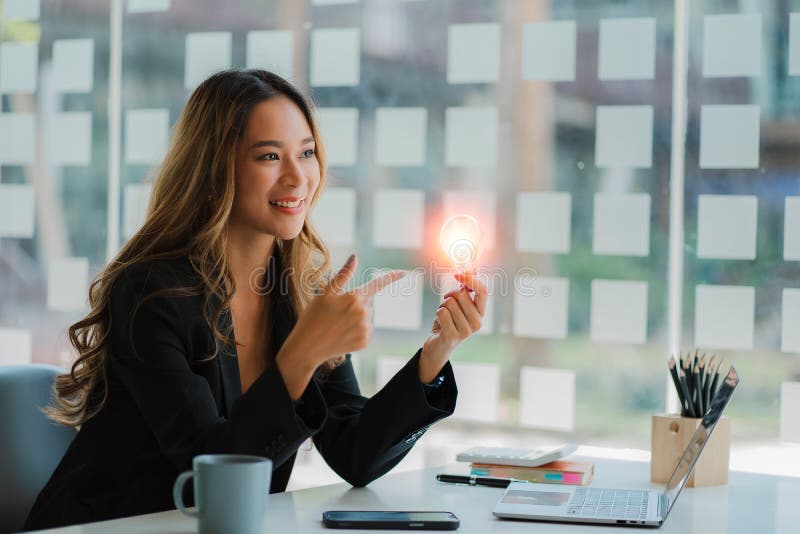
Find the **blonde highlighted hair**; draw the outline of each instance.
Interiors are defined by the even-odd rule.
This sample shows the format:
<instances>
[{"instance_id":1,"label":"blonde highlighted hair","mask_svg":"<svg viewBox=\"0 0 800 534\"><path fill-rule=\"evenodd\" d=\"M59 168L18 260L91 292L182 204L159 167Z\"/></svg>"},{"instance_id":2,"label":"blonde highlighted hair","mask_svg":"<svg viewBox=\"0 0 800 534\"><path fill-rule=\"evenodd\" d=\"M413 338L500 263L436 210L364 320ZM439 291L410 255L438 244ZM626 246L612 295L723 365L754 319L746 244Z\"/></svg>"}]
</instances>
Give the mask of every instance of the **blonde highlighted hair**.
<instances>
[{"instance_id":1,"label":"blonde highlighted hair","mask_svg":"<svg viewBox=\"0 0 800 534\"><path fill-rule=\"evenodd\" d=\"M196 287L170 288L166 291L173 294L204 294L206 301L215 297L221 304L212 311L205 305L206 321L217 341L229 342L228 332L220 332L217 327L219 317L229 305L235 286L226 258L227 222L233 205L236 146L243 135L251 112L257 104L276 96L288 97L304 114L316 143L316 155L320 168L320 184L309 203L309 211L316 203L325 183L325 152L314 117L312 103L285 79L267 71L234 69L217 73L206 80L193 92L176 125L171 145L155 178L145 221L140 229L93 280L89 289L90 313L68 329L69 340L78 354L69 372L57 377L53 390L55 403L44 410L57 423L77 427L94 417L108 399L106 372L111 322L110 299L113 284L124 270L135 264L148 261L188 258L201 283ZM328 280L330 263L328 250L310 224L307 217L297 238L284 241L276 238L277 253L284 272L291 311L296 318L313 294L306 288L318 288ZM218 356L216 350L209 358Z\"/></svg>"}]
</instances>

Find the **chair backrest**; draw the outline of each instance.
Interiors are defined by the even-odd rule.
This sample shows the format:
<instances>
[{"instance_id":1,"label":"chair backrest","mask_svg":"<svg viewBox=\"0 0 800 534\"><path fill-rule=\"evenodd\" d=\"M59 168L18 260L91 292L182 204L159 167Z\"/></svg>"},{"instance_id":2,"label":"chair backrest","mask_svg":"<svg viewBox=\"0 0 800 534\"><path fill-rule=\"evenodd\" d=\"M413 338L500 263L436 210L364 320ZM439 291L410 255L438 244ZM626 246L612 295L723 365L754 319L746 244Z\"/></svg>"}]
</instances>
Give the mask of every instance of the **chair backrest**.
<instances>
[{"instance_id":1,"label":"chair backrest","mask_svg":"<svg viewBox=\"0 0 800 534\"><path fill-rule=\"evenodd\" d=\"M76 434L75 430L52 422L39 410L50 402L52 385L55 377L64 371L54 366L37 364L28 365L0 366L0 487L4 496L0 501L0 533L21 530L27 515L38 494L49 478Z\"/></svg>"}]
</instances>

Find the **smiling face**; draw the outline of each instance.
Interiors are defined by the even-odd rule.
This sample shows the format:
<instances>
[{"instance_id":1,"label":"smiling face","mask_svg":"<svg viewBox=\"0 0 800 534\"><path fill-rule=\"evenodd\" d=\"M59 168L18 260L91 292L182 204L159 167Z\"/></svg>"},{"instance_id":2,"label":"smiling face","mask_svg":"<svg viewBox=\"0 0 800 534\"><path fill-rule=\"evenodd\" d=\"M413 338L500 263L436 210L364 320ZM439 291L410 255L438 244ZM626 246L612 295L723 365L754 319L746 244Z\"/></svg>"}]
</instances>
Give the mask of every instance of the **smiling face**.
<instances>
[{"instance_id":1,"label":"smiling face","mask_svg":"<svg viewBox=\"0 0 800 534\"><path fill-rule=\"evenodd\" d=\"M235 165L235 191L232 210L229 223L243 229L274 236L283 240L294 239L302 229L310 202L320 182L320 167L315 152L315 143L312 131L301 109L287 97L280 95L262 102L253 108L243 135L238 144Z\"/></svg>"}]
</instances>

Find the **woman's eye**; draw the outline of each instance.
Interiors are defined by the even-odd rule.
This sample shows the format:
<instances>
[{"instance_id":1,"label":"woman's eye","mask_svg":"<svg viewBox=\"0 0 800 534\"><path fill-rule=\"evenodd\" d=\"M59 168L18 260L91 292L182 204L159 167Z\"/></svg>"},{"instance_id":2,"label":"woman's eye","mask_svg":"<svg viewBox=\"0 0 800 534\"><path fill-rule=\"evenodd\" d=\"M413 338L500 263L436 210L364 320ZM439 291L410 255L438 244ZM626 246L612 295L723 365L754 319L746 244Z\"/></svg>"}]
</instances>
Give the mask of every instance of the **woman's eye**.
<instances>
[{"instance_id":1,"label":"woman's eye","mask_svg":"<svg viewBox=\"0 0 800 534\"><path fill-rule=\"evenodd\" d=\"M302 157L304 158L308 158L312 157L315 153L315 150L313 149L308 149L302 153Z\"/></svg>"},{"instance_id":2,"label":"woman's eye","mask_svg":"<svg viewBox=\"0 0 800 534\"><path fill-rule=\"evenodd\" d=\"M275 153L269 153L257 158L260 160L264 160L273 161L278 159L278 155Z\"/></svg>"}]
</instances>

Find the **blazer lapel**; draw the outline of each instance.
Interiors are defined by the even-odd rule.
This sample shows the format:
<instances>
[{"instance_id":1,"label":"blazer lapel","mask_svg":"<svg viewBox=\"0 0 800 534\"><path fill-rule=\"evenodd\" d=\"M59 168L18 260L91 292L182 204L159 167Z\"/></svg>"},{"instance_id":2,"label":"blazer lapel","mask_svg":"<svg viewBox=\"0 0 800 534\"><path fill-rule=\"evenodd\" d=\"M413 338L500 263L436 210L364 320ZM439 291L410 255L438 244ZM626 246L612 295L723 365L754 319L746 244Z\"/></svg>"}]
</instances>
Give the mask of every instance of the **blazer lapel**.
<instances>
[{"instance_id":1,"label":"blazer lapel","mask_svg":"<svg viewBox=\"0 0 800 534\"><path fill-rule=\"evenodd\" d=\"M241 386L240 371L238 361L238 356L235 344L221 343L217 358L223 391L223 402L225 409L225 418L230 415L234 402L242 395ZM230 309L228 308L219 316L218 326L219 332L226 333L231 324ZM234 334L231 328L231 335L233 338Z\"/></svg>"}]
</instances>

